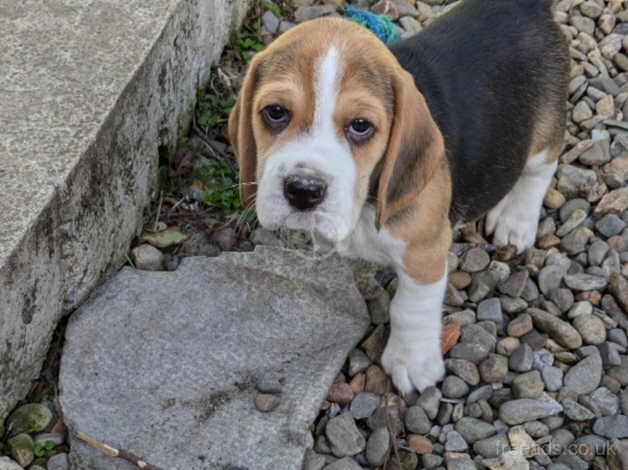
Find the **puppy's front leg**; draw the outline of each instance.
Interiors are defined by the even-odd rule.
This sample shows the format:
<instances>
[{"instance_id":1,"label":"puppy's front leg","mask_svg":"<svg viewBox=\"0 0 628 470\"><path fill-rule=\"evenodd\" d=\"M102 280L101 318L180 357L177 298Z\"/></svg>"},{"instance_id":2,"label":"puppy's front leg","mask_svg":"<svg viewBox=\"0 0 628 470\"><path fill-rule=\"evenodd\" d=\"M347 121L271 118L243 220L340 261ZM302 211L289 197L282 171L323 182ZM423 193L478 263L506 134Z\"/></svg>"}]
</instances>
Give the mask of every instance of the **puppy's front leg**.
<instances>
[{"instance_id":1,"label":"puppy's front leg","mask_svg":"<svg viewBox=\"0 0 628 470\"><path fill-rule=\"evenodd\" d=\"M396 294L391 302L390 311L391 333L382 358L382 363L385 369L391 376L398 389L405 394L416 388L420 391L434 384L441 379L444 373L444 365L440 346L441 328L441 313L447 279L447 270L443 266L443 273L440 279L431 283L422 283L406 273L402 269L398 269L398 285Z\"/></svg>"}]
</instances>

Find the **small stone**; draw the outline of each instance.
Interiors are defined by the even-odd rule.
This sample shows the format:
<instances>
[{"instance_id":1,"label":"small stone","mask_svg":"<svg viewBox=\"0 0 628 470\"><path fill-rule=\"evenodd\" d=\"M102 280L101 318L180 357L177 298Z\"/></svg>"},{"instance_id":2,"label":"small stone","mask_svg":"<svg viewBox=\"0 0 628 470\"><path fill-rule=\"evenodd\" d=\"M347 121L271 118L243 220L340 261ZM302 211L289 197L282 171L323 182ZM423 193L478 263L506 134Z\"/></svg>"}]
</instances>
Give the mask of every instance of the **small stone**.
<instances>
[{"instance_id":1,"label":"small stone","mask_svg":"<svg viewBox=\"0 0 628 470\"><path fill-rule=\"evenodd\" d=\"M595 434L609 438L617 438L622 439L628 437L628 416L622 415L616 415L614 416L608 416L597 418L594 423L593 427L593 431Z\"/></svg>"},{"instance_id":2,"label":"small stone","mask_svg":"<svg viewBox=\"0 0 628 470\"><path fill-rule=\"evenodd\" d=\"M273 394L261 393L257 393L255 397L255 406L259 411L264 412L268 412L272 411L279 406L281 400L279 396Z\"/></svg>"},{"instance_id":3,"label":"small stone","mask_svg":"<svg viewBox=\"0 0 628 470\"><path fill-rule=\"evenodd\" d=\"M493 425L479 419L471 417L463 417L455 424L455 430L460 433L466 442L470 444L474 444L477 441L488 438L496 433L496 429Z\"/></svg>"},{"instance_id":4,"label":"small stone","mask_svg":"<svg viewBox=\"0 0 628 470\"><path fill-rule=\"evenodd\" d=\"M465 255L461 267L462 270L467 272L472 273L478 272L484 270L488 266L490 262L490 258L488 254L484 250L480 248L475 247L471 248Z\"/></svg>"},{"instance_id":5,"label":"small stone","mask_svg":"<svg viewBox=\"0 0 628 470\"><path fill-rule=\"evenodd\" d=\"M266 11L262 16L262 24L265 30L272 34L274 34L278 31L280 20L270 11Z\"/></svg>"},{"instance_id":6,"label":"small stone","mask_svg":"<svg viewBox=\"0 0 628 470\"><path fill-rule=\"evenodd\" d=\"M366 442L363 436L358 429L350 413L345 412L329 420L325 428L325 435L329 442L333 454L338 457L352 456L364 450L366 446Z\"/></svg>"},{"instance_id":7,"label":"small stone","mask_svg":"<svg viewBox=\"0 0 628 470\"><path fill-rule=\"evenodd\" d=\"M605 257L609 250L609 245L605 242L601 240L597 240L591 244L588 250L588 256L590 265L595 266L600 265Z\"/></svg>"},{"instance_id":8,"label":"small stone","mask_svg":"<svg viewBox=\"0 0 628 470\"><path fill-rule=\"evenodd\" d=\"M499 329L503 323L503 315L500 302L498 298L489 298L479 303L477 310L477 317L479 321L485 320L494 322Z\"/></svg>"},{"instance_id":9,"label":"small stone","mask_svg":"<svg viewBox=\"0 0 628 470\"><path fill-rule=\"evenodd\" d=\"M628 282L621 274L617 273L612 273L610 277L610 290L614 297L624 310L624 312L628 312Z\"/></svg>"},{"instance_id":10,"label":"small stone","mask_svg":"<svg viewBox=\"0 0 628 470\"><path fill-rule=\"evenodd\" d=\"M446 377L442 384L441 390L444 396L448 398L461 398L466 395L469 391L469 386L461 379L455 376L451 375Z\"/></svg>"},{"instance_id":11,"label":"small stone","mask_svg":"<svg viewBox=\"0 0 628 470\"><path fill-rule=\"evenodd\" d=\"M572 256L576 255L585 251L587 243L592 234L591 230L583 226L579 226L564 237L561 241L561 247L568 254Z\"/></svg>"},{"instance_id":12,"label":"small stone","mask_svg":"<svg viewBox=\"0 0 628 470\"><path fill-rule=\"evenodd\" d=\"M595 416L590 410L572 400L568 399L562 402L564 410L565 415L569 418L575 421L583 421L595 418Z\"/></svg>"},{"instance_id":13,"label":"small stone","mask_svg":"<svg viewBox=\"0 0 628 470\"><path fill-rule=\"evenodd\" d=\"M472 280L471 276L467 272L457 271L449 274L448 280L455 288L459 290L464 289L470 285Z\"/></svg>"},{"instance_id":14,"label":"small stone","mask_svg":"<svg viewBox=\"0 0 628 470\"><path fill-rule=\"evenodd\" d=\"M345 382L332 384L328 393L327 400L333 403L348 404L353 400L354 394L349 384Z\"/></svg>"},{"instance_id":15,"label":"small stone","mask_svg":"<svg viewBox=\"0 0 628 470\"><path fill-rule=\"evenodd\" d=\"M427 415L430 419L435 419L438 413L440 402L442 395L441 391L437 387L432 386L427 388L422 391L419 397L416 402L416 405L421 406L424 410Z\"/></svg>"},{"instance_id":16,"label":"small stone","mask_svg":"<svg viewBox=\"0 0 628 470\"><path fill-rule=\"evenodd\" d=\"M489 349L485 345L478 343L459 343L450 350L449 357L456 359L465 359L474 363L478 363L485 358L486 358L489 353Z\"/></svg>"},{"instance_id":17,"label":"small stone","mask_svg":"<svg viewBox=\"0 0 628 470\"><path fill-rule=\"evenodd\" d=\"M462 379L471 386L474 386L478 384L480 380L480 375L477 366L473 363L463 359L447 359L445 362L446 370L454 374Z\"/></svg>"},{"instance_id":18,"label":"small stone","mask_svg":"<svg viewBox=\"0 0 628 470\"><path fill-rule=\"evenodd\" d=\"M379 427L388 427L389 431L395 435L397 435L404 431L404 425L401 416L401 412L399 406L383 406L376 409L374 413L368 418L367 423L368 427L373 431Z\"/></svg>"},{"instance_id":19,"label":"small stone","mask_svg":"<svg viewBox=\"0 0 628 470\"><path fill-rule=\"evenodd\" d=\"M518 372L526 372L531 369L533 364L534 356L533 352L531 348L527 343L523 343L511 354L509 359L508 364L511 370Z\"/></svg>"},{"instance_id":20,"label":"small stone","mask_svg":"<svg viewBox=\"0 0 628 470\"><path fill-rule=\"evenodd\" d=\"M524 426L519 425L511 428L508 432L508 436L511 448L516 451L519 451L524 457L529 458L533 457L537 452L537 445L532 438L527 432Z\"/></svg>"},{"instance_id":21,"label":"small stone","mask_svg":"<svg viewBox=\"0 0 628 470\"><path fill-rule=\"evenodd\" d=\"M349 360L349 375L352 377L358 373L364 370L370 366L371 362L364 352L359 349L355 349L350 353Z\"/></svg>"},{"instance_id":22,"label":"small stone","mask_svg":"<svg viewBox=\"0 0 628 470\"><path fill-rule=\"evenodd\" d=\"M538 370L534 370L517 376L513 379L512 386L513 394L515 398L531 398L535 399L540 397L542 395L544 388L544 383Z\"/></svg>"},{"instance_id":23,"label":"small stone","mask_svg":"<svg viewBox=\"0 0 628 470\"><path fill-rule=\"evenodd\" d=\"M425 469L430 470L440 466L443 462L443 458L438 455L431 454L427 454L422 456L422 463L425 468Z\"/></svg>"},{"instance_id":24,"label":"small stone","mask_svg":"<svg viewBox=\"0 0 628 470\"><path fill-rule=\"evenodd\" d=\"M619 234L626 226L626 222L624 221L615 214L608 214L605 216L596 223L596 228L603 236L610 237Z\"/></svg>"},{"instance_id":25,"label":"small stone","mask_svg":"<svg viewBox=\"0 0 628 470\"><path fill-rule=\"evenodd\" d=\"M443 355L447 354L457 343L461 335L461 322L453 320L447 323L444 326L441 333L441 351Z\"/></svg>"},{"instance_id":26,"label":"small stone","mask_svg":"<svg viewBox=\"0 0 628 470\"><path fill-rule=\"evenodd\" d=\"M489 383L497 383L502 381L508 371L508 359L505 357L498 354L491 353L479 366L479 370L483 381Z\"/></svg>"},{"instance_id":27,"label":"small stone","mask_svg":"<svg viewBox=\"0 0 628 470\"><path fill-rule=\"evenodd\" d=\"M536 420L555 415L561 412L563 408L560 404L546 394L544 394L538 399L521 399L506 401L499 408L499 416L501 420L510 425L522 424L527 421Z\"/></svg>"},{"instance_id":28,"label":"small stone","mask_svg":"<svg viewBox=\"0 0 628 470\"><path fill-rule=\"evenodd\" d=\"M303 470L322 470L326 463L326 460L324 456L318 453L312 449L308 449L306 452L303 465Z\"/></svg>"},{"instance_id":29,"label":"small stone","mask_svg":"<svg viewBox=\"0 0 628 470\"><path fill-rule=\"evenodd\" d=\"M579 315L574 319L573 324L580 334L586 344L598 345L602 343L606 340L606 331L604 323L599 317L592 315Z\"/></svg>"},{"instance_id":30,"label":"small stone","mask_svg":"<svg viewBox=\"0 0 628 470\"><path fill-rule=\"evenodd\" d=\"M594 211L594 215L605 215L611 213L620 214L628 208L628 186L614 190L606 194L598 204Z\"/></svg>"},{"instance_id":31,"label":"small stone","mask_svg":"<svg viewBox=\"0 0 628 470\"><path fill-rule=\"evenodd\" d=\"M506 281L501 282L498 286L498 290L504 294L516 298L521 296L524 289L529 278L529 274L527 270L518 270L513 273L510 276Z\"/></svg>"},{"instance_id":32,"label":"small stone","mask_svg":"<svg viewBox=\"0 0 628 470\"><path fill-rule=\"evenodd\" d=\"M390 380L381 368L375 365L373 365L367 369L366 374L366 378L365 391L373 393L377 395L382 395L390 390Z\"/></svg>"},{"instance_id":33,"label":"small stone","mask_svg":"<svg viewBox=\"0 0 628 470\"><path fill-rule=\"evenodd\" d=\"M34 459L34 445L33 441L29 435L25 433L21 433L11 438L7 441L8 447L11 453L11 457L20 465L24 467L28 466Z\"/></svg>"},{"instance_id":34,"label":"small stone","mask_svg":"<svg viewBox=\"0 0 628 470\"><path fill-rule=\"evenodd\" d=\"M69 459L68 454L64 453L56 454L49 459L47 463L47 470L69 470L70 468Z\"/></svg>"},{"instance_id":35,"label":"small stone","mask_svg":"<svg viewBox=\"0 0 628 470\"><path fill-rule=\"evenodd\" d=\"M574 122L579 123L591 118L593 114L591 110L585 101L579 101L572 111L572 118Z\"/></svg>"},{"instance_id":36,"label":"small stone","mask_svg":"<svg viewBox=\"0 0 628 470\"><path fill-rule=\"evenodd\" d=\"M325 466L323 470L361 470L362 468L353 458L349 457L345 457L335 461L329 465Z\"/></svg>"},{"instance_id":37,"label":"small stone","mask_svg":"<svg viewBox=\"0 0 628 470\"><path fill-rule=\"evenodd\" d=\"M231 227L226 227L216 231L211 235L210 240L217 245L224 251L228 251L232 250L235 246L237 242L237 236L235 230Z\"/></svg>"},{"instance_id":38,"label":"small stone","mask_svg":"<svg viewBox=\"0 0 628 470\"><path fill-rule=\"evenodd\" d=\"M19 406L9 417L6 424L7 429L10 429L13 434L41 432L47 428L52 419L52 413L45 405L35 403Z\"/></svg>"},{"instance_id":39,"label":"small stone","mask_svg":"<svg viewBox=\"0 0 628 470\"><path fill-rule=\"evenodd\" d=\"M591 354L583 359L575 365L570 368L565 375L564 380L565 387L569 388L579 394L583 394L590 393L596 389L600 383L602 375L602 361L599 354Z\"/></svg>"},{"instance_id":40,"label":"small stone","mask_svg":"<svg viewBox=\"0 0 628 470\"><path fill-rule=\"evenodd\" d=\"M372 323L376 325L380 325L389 322L389 318L390 296L386 290L382 290L381 294L375 298L368 301L367 304L368 308L371 318Z\"/></svg>"},{"instance_id":41,"label":"small stone","mask_svg":"<svg viewBox=\"0 0 628 470\"><path fill-rule=\"evenodd\" d=\"M377 362L383 353L386 343L386 329L385 325L378 325L368 337L362 342L361 347L372 362Z\"/></svg>"},{"instance_id":42,"label":"small stone","mask_svg":"<svg viewBox=\"0 0 628 470\"><path fill-rule=\"evenodd\" d=\"M584 395L580 396L579 401L586 406L598 416L609 416L618 414L619 410L619 399L616 393L612 393L607 387L600 387L594 391L591 395Z\"/></svg>"},{"instance_id":43,"label":"small stone","mask_svg":"<svg viewBox=\"0 0 628 470\"><path fill-rule=\"evenodd\" d=\"M477 441L473 445L473 451L485 458L494 458L510 450L509 440L505 434L499 434Z\"/></svg>"},{"instance_id":44,"label":"small stone","mask_svg":"<svg viewBox=\"0 0 628 470\"><path fill-rule=\"evenodd\" d=\"M571 214L567 220L560 226L556 232L557 237L563 237L569 233L582 223L587 218L587 214L584 210L580 209L575 209Z\"/></svg>"},{"instance_id":45,"label":"small stone","mask_svg":"<svg viewBox=\"0 0 628 470\"><path fill-rule=\"evenodd\" d=\"M24 470L21 466L11 459L7 457L4 457L0 456L0 470Z\"/></svg>"},{"instance_id":46,"label":"small stone","mask_svg":"<svg viewBox=\"0 0 628 470\"><path fill-rule=\"evenodd\" d=\"M480 326L476 324L471 324L463 327L462 332L461 341L465 343L478 343L483 345L489 349L490 351L494 350L496 342L496 338L490 333L486 330Z\"/></svg>"},{"instance_id":47,"label":"small stone","mask_svg":"<svg viewBox=\"0 0 628 470\"><path fill-rule=\"evenodd\" d=\"M370 465L375 466L379 466L383 465L389 452L390 440L390 433L386 427L379 427L369 436L366 446L366 458Z\"/></svg>"},{"instance_id":48,"label":"small stone","mask_svg":"<svg viewBox=\"0 0 628 470\"><path fill-rule=\"evenodd\" d=\"M158 271L163 270L164 262L164 255L160 250L148 244L141 244L131 250L131 258L136 269L151 271Z\"/></svg>"},{"instance_id":49,"label":"small stone","mask_svg":"<svg viewBox=\"0 0 628 470\"><path fill-rule=\"evenodd\" d=\"M601 290L605 289L608 284L608 280L606 278L583 273L578 273L580 274L566 275L564 279L566 285L570 288L578 291Z\"/></svg>"},{"instance_id":50,"label":"small stone","mask_svg":"<svg viewBox=\"0 0 628 470\"><path fill-rule=\"evenodd\" d=\"M431 441L427 438L423 436L417 435L411 435L407 437L407 441L410 448L420 455L429 454L432 452L433 446Z\"/></svg>"},{"instance_id":51,"label":"small stone","mask_svg":"<svg viewBox=\"0 0 628 470\"><path fill-rule=\"evenodd\" d=\"M421 31L422 27L420 23L415 19L411 16L404 16L399 19L399 21L404 30L410 33L417 33Z\"/></svg>"},{"instance_id":52,"label":"small stone","mask_svg":"<svg viewBox=\"0 0 628 470\"><path fill-rule=\"evenodd\" d=\"M370 417L380 404L380 397L374 394L367 392L362 392L357 394L351 403L350 410L355 419L362 419Z\"/></svg>"},{"instance_id":53,"label":"small stone","mask_svg":"<svg viewBox=\"0 0 628 470\"><path fill-rule=\"evenodd\" d=\"M527 310L533 320L533 324L542 331L548 334L561 345L569 349L576 349L582 345L582 339L578 331L566 322L558 318L547 312L534 308Z\"/></svg>"},{"instance_id":54,"label":"small stone","mask_svg":"<svg viewBox=\"0 0 628 470\"><path fill-rule=\"evenodd\" d=\"M297 8L295 12L295 19L297 23L299 23L320 17L334 14L336 12L336 8L332 5L316 5L312 6L302 6Z\"/></svg>"},{"instance_id":55,"label":"small stone","mask_svg":"<svg viewBox=\"0 0 628 470\"><path fill-rule=\"evenodd\" d=\"M528 313L522 313L508 323L507 330L507 335L515 337L519 337L523 336L528 333L533 329L532 319Z\"/></svg>"},{"instance_id":56,"label":"small stone","mask_svg":"<svg viewBox=\"0 0 628 470\"><path fill-rule=\"evenodd\" d=\"M564 277L566 270L562 266L556 265L549 265L540 270L538 277L538 281L539 287L541 291L544 295L549 296L551 292L559 287L563 277Z\"/></svg>"},{"instance_id":57,"label":"small stone","mask_svg":"<svg viewBox=\"0 0 628 470\"><path fill-rule=\"evenodd\" d=\"M541 374L546 386L547 390L551 392L558 391L562 387L563 383L563 371L557 367L551 366L547 366L542 369Z\"/></svg>"},{"instance_id":58,"label":"small stone","mask_svg":"<svg viewBox=\"0 0 628 470\"><path fill-rule=\"evenodd\" d=\"M521 344L518 338L511 337L502 338L498 343L496 347L496 352L501 355L510 356Z\"/></svg>"},{"instance_id":59,"label":"small stone","mask_svg":"<svg viewBox=\"0 0 628 470\"><path fill-rule=\"evenodd\" d=\"M262 393L277 394L281 393L283 387L281 383L277 378L268 375L264 375L256 381L256 387L257 391Z\"/></svg>"},{"instance_id":60,"label":"small stone","mask_svg":"<svg viewBox=\"0 0 628 470\"><path fill-rule=\"evenodd\" d=\"M464 439L460 433L456 431L450 431L446 433L445 450L449 452L463 452L467 450L468 446Z\"/></svg>"},{"instance_id":61,"label":"small stone","mask_svg":"<svg viewBox=\"0 0 628 470\"><path fill-rule=\"evenodd\" d=\"M551 209L557 209L561 207L566 201L565 197L561 193L555 189L551 187L549 187L545 195L543 203L547 207Z\"/></svg>"},{"instance_id":62,"label":"small stone","mask_svg":"<svg viewBox=\"0 0 628 470\"><path fill-rule=\"evenodd\" d=\"M492 459L485 459L480 462L490 470L526 470L530 468L526 459L521 452L511 450L501 454L500 456Z\"/></svg>"},{"instance_id":63,"label":"small stone","mask_svg":"<svg viewBox=\"0 0 628 470\"><path fill-rule=\"evenodd\" d=\"M429 418L423 408L419 406L412 406L407 409L405 417L405 421L406 429L413 433L424 435L428 433L431 429L432 425Z\"/></svg>"}]
</instances>

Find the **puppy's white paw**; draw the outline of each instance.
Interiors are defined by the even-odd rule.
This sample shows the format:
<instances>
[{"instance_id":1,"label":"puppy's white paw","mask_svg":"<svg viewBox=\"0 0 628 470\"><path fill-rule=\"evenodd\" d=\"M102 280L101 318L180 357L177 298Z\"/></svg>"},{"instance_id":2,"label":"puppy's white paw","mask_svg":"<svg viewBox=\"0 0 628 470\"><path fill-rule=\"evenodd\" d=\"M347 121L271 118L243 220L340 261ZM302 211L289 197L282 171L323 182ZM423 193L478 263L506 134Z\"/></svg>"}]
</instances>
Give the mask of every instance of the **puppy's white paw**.
<instances>
[{"instance_id":1,"label":"puppy's white paw","mask_svg":"<svg viewBox=\"0 0 628 470\"><path fill-rule=\"evenodd\" d=\"M504 246L510 244L516 246L518 254L533 246L536 236L538 225L538 209L529 207L525 208L516 200L508 200L506 204L502 207L497 206L496 208L490 211L487 217L487 232L491 234L494 230L493 244L497 246Z\"/></svg>"},{"instance_id":2,"label":"puppy's white paw","mask_svg":"<svg viewBox=\"0 0 628 470\"><path fill-rule=\"evenodd\" d=\"M411 343L391 336L382 356L382 364L385 370L392 378L393 382L399 391L406 395L414 389L421 391L428 387L436 384L443 376L445 371L443 358L441 352L439 340L426 342L419 340Z\"/></svg>"}]
</instances>

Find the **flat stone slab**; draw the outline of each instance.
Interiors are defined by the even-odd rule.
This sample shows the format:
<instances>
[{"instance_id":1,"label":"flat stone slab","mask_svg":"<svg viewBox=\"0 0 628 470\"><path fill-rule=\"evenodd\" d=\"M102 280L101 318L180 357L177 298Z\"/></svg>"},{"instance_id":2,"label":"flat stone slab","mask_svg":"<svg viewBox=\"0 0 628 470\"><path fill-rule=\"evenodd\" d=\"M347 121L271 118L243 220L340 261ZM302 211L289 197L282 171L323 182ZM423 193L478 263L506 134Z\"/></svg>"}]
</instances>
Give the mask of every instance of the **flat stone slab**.
<instances>
[{"instance_id":1,"label":"flat stone slab","mask_svg":"<svg viewBox=\"0 0 628 470\"><path fill-rule=\"evenodd\" d=\"M362 337L370 321L365 304L355 285L352 272L345 262L334 257L316 263L295 253L259 246L254 253L226 253L217 258L187 257L175 272L146 272L125 268L103 286L72 316L68 325L60 375L61 405L71 435L79 430L104 442L130 451L165 469L300 469L306 447L313 445L309 429L329 388L348 353ZM100 454L72 437L70 458L73 469L107 470L136 468L126 462ZM256 381L262 377L277 378L283 383L280 406L266 414L254 407Z\"/></svg>"},{"instance_id":2,"label":"flat stone slab","mask_svg":"<svg viewBox=\"0 0 628 470\"><path fill-rule=\"evenodd\" d=\"M0 1L0 227L0 421L28 391L34 379L38 377L53 331L62 315L74 309L104 277L118 270L142 221L144 210L156 193L159 156L171 150L189 122L198 88L208 80L211 65L218 59L231 31L244 15L248 0L113 0L105 2L88 2L81 0L49 0L44 2Z\"/></svg>"}]
</instances>

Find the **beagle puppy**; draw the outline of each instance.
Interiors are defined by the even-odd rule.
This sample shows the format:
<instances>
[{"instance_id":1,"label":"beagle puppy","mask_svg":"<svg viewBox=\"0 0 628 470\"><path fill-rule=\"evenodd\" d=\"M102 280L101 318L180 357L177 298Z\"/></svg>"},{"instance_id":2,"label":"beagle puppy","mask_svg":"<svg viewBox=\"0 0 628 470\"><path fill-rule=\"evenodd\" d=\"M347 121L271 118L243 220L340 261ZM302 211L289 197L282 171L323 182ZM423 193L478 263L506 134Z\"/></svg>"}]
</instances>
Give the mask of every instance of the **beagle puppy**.
<instances>
[{"instance_id":1,"label":"beagle puppy","mask_svg":"<svg viewBox=\"0 0 628 470\"><path fill-rule=\"evenodd\" d=\"M550 11L551 0L465 0L421 32L388 48L369 31L339 17L311 20L289 30L252 59L229 121L229 135L240 167L241 199L245 206L255 206L260 224L267 229L287 228L311 230L336 243L341 254L395 266L399 286L390 307L391 331L381 362L402 394L433 385L445 374L440 345L442 303L447 282L447 255L454 223L473 220L488 212L486 225L496 245L515 244L520 253L534 244L543 197L555 170L564 138L569 60L567 47Z\"/></svg>"}]
</instances>

